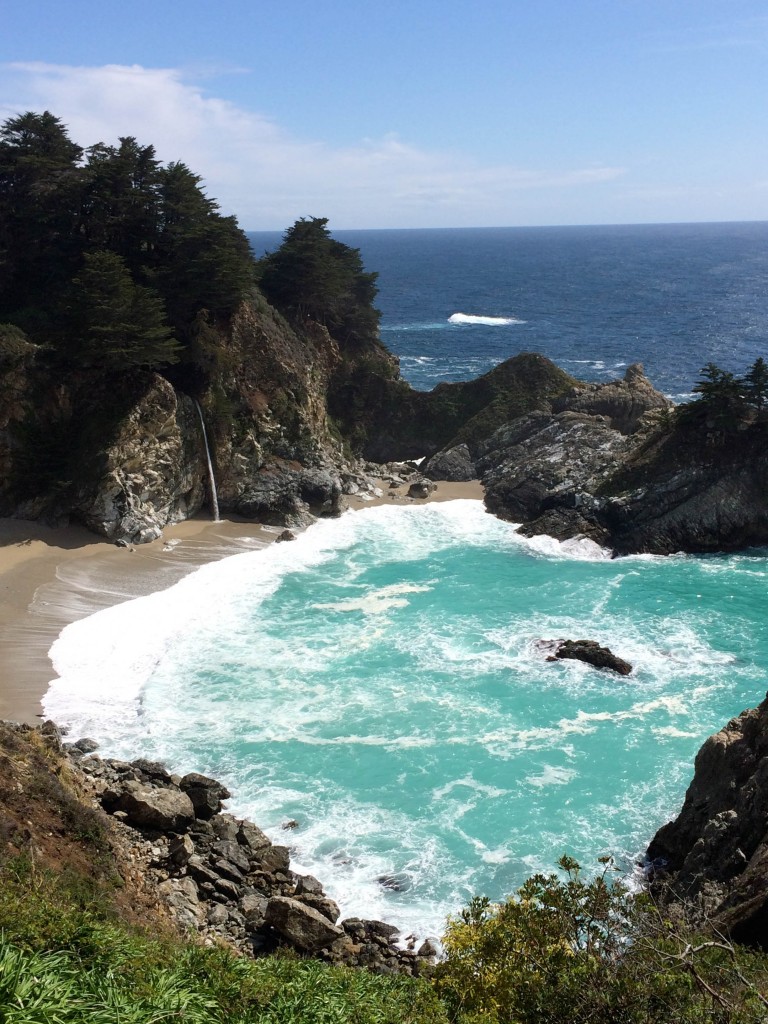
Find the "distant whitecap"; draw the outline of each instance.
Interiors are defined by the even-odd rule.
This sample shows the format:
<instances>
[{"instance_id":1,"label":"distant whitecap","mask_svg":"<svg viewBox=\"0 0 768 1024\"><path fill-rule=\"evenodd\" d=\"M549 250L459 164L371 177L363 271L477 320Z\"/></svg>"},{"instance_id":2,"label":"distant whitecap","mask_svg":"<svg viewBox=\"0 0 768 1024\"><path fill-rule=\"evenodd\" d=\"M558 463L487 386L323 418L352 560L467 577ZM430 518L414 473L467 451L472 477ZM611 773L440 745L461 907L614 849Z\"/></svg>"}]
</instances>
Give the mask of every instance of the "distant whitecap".
<instances>
[{"instance_id":1,"label":"distant whitecap","mask_svg":"<svg viewBox=\"0 0 768 1024\"><path fill-rule=\"evenodd\" d=\"M448 322L452 324L474 325L497 326L503 326L524 324L526 321L516 318L473 315L458 312L453 314L448 318Z\"/></svg>"}]
</instances>

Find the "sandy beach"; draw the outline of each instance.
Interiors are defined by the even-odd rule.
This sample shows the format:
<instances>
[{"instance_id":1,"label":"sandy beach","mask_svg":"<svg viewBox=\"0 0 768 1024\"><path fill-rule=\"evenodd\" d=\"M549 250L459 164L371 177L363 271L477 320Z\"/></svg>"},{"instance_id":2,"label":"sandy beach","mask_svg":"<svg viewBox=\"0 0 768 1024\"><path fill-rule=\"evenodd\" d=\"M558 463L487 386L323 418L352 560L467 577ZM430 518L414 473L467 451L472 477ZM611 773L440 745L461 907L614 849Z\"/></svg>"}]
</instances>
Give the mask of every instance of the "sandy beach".
<instances>
[{"instance_id":1,"label":"sandy beach","mask_svg":"<svg viewBox=\"0 0 768 1024\"><path fill-rule=\"evenodd\" d=\"M201 565L235 554L264 547L273 541L282 529L231 519L215 522L203 516L167 527L159 540L130 549L113 546L78 526L51 528L35 522L0 518L0 719L37 723L41 714L40 700L54 674L47 652L64 626L108 606L168 588ZM482 488L478 480L466 483L441 482L429 498L415 501L406 497L406 486L392 493L382 482L383 496L370 501L353 495L346 499L351 510L382 504L417 504L461 498L482 499Z\"/></svg>"}]
</instances>

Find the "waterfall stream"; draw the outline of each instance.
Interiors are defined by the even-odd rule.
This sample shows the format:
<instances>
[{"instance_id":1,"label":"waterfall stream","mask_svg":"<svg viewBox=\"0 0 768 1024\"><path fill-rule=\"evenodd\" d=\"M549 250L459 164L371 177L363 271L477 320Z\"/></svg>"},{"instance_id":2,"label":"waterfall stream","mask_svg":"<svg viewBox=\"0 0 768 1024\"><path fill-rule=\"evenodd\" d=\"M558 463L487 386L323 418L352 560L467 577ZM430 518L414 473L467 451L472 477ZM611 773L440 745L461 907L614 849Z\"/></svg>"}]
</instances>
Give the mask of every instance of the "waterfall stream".
<instances>
[{"instance_id":1,"label":"waterfall stream","mask_svg":"<svg viewBox=\"0 0 768 1024\"><path fill-rule=\"evenodd\" d=\"M217 491L216 486L215 479L205 423L202 410L200 404L195 399L195 402L200 420L207 461L210 487L213 517L215 522L220 521Z\"/></svg>"}]
</instances>

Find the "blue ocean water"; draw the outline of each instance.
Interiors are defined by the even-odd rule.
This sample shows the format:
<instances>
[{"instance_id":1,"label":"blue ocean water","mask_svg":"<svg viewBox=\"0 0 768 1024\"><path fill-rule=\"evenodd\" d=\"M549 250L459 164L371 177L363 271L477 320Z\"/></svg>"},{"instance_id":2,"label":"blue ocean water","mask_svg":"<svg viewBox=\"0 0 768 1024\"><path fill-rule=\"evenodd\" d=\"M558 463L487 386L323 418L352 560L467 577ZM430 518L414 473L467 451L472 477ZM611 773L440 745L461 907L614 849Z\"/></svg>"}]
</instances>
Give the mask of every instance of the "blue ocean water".
<instances>
[{"instance_id":1,"label":"blue ocean water","mask_svg":"<svg viewBox=\"0 0 768 1024\"><path fill-rule=\"evenodd\" d=\"M587 865L610 853L629 871L654 832L681 804L696 752L706 735L763 697L768 683L768 560L764 551L728 556L612 559L589 542L560 544L546 537L525 540L473 501L455 501L419 507L380 506L315 524L295 541L208 564L167 591L105 610L66 628L51 653L58 674L46 699L46 711L76 734L94 736L108 755L159 757L180 771L199 770L227 780L235 812L250 816L292 849L295 865L320 877L347 914L379 917L419 933L440 934L444 918L477 893L503 898L535 870L549 870L566 851ZM668 394L682 395L709 358L738 371L760 354L768 308L765 224L665 228L343 233L381 275L384 336L401 357L405 373L419 387L469 376L520 350L541 350L580 376L604 380L639 358ZM628 679L598 672L578 663L548 663L546 641L565 636L596 638L636 665Z\"/></svg>"},{"instance_id":2,"label":"blue ocean water","mask_svg":"<svg viewBox=\"0 0 768 1024\"><path fill-rule=\"evenodd\" d=\"M768 335L768 223L369 231L335 232L338 239L360 249L367 270L378 270L383 339L400 358L403 375L418 389L429 389L439 382L473 378L520 351L540 352L580 379L600 381L621 376L627 365L640 361L654 384L677 401L687 400L701 367L710 360L738 374L765 352ZM279 232L249 235L258 256L280 244ZM450 323L455 314L512 321L494 324Z\"/></svg>"}]
</instances>

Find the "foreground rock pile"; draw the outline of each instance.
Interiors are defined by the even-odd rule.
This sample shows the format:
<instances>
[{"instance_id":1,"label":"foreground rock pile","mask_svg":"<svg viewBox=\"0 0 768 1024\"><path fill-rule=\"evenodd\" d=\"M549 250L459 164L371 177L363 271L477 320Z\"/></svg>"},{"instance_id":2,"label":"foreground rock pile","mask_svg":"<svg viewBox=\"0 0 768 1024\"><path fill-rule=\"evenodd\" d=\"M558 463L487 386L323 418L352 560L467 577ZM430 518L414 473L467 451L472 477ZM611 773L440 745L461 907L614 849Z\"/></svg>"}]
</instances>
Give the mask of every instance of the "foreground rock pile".
<instances>
[{"instance_id":1,"label":"foreground rock pile","mask_svg":"<svg viewBox=\"0 0 768 1024\"><path fill-rule=\"evenodd\" d=\"M398 929L383 922L357 919L339 920L340 910L315 877L292 872L288 847L274 844L255 824L234 817L222 810L222 802L231 794L218 782L200 774L172 775L162 764L141 759L131 763L94 756L92 741L82 740L68 749L75 769L84 777L93 796L117 824L123 842L134 848L131 856L170 909L177 923L211 941L224 940L251 956L269 952L281 944L330 962L369 968L378 973L401 973L416 975L433 960L437 950L427 939L417 951L397 946Z\"/></svg>"}]
</instances>

